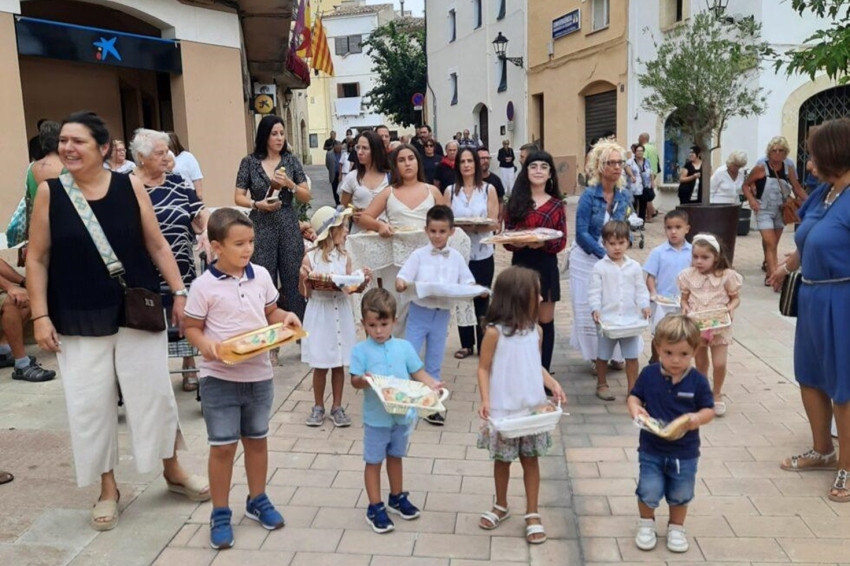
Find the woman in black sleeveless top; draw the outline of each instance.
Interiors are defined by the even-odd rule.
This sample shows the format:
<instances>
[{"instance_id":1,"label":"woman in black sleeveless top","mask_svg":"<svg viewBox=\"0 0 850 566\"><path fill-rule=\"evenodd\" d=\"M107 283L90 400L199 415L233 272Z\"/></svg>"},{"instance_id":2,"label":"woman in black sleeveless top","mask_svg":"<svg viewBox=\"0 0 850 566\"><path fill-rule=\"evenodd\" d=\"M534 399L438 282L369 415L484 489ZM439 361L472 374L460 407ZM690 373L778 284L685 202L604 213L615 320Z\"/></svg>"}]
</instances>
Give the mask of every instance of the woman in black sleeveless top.
<instances>
[{"instance_id":1,"label":"woman in black sleeveless top","mask_svg":"<svg viewBox=\"0 0 850 566\"><path fill-rule=\"evenodd\" d=\"M123 318L123 291L118 281L110 276L85 225L59 178L40 183L35 200L27 262L28 288L30 292L36 339L42 348L56 353L65 391L78 486L85 486L101 480L101 496L92 511L91 524L97 530L108 530L117 526L119 493L113 471L118 462L117 396L119 384L125 400L127 422L133 436L133 454L139 474L154 471L162 460L168 488L198 500L210 499L207 480L187 473L177 461L176 448L184 445L168 371L166 333L128 329ZM64 120L60 134L59 157L95 215L115 254L124 266L126 285L158 292L159 282L157 267L174 293L174 323L182 325L185 289L169 245L161 233L149 198L141 181L102 168L110 137L102 120L92 113L75 113Z\"/></svg>"}]
</instances>

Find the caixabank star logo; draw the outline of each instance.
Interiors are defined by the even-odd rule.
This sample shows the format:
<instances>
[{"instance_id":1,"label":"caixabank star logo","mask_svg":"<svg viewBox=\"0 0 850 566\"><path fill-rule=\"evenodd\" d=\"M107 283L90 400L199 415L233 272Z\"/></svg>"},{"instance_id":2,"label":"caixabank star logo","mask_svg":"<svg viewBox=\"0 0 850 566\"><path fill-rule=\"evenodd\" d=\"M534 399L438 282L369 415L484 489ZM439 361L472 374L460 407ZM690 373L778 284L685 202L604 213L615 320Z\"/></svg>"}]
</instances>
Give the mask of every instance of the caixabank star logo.
<instances>
[{"instance_id":1,"label":"caixabank star logo","mask_svg":"<svg viewBox=\"0 0 850 566\"><path fill-rule=\"evenodd\" d=\"M94 57L99 61L106 62L108 57L111 56L118 61L122 61L121 56L116 47L117 36L107 40L105 37L100 37L99 41L94 42L93 45L98 48Z\"/></svg>"}]
</instances>

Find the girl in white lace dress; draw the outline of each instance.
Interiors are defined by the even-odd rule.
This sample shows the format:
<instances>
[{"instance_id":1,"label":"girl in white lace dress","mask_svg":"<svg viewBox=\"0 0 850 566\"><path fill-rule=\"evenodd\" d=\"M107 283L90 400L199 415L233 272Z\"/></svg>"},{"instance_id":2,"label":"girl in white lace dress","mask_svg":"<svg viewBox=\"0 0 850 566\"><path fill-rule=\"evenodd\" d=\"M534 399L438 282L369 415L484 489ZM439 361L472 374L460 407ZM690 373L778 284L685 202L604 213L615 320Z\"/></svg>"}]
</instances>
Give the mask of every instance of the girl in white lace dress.
<instances>
[{"instance_id":1,"label":"girl in white lace dress","mask_svg":"<svg viewBox=\"0 0 850 566\"><path fill-rule=\"evenodd\" d=\"M539 278L536 272L527 268L516 266L503 270L494 283L492 300L486 319L487 325L482 343L478 369L478 381L481 400L479 416L483 419L529 414L537 407L546 404L544 385L550 389L555 400L565 403L566 397L561 387L541 365L540 338L537 329L537 316L541 299ZM494 464L496 495L493 509L482 514L479 525L483 529L491 531L510 516L507 498L511 462L518 457L522 466L526 493L526 540L533 545L547 540L538 510L538 499L540 475L538 457L546 454L552 443L549 432L507 439L485 424L479 435L477 447L488 449Z\"/></svg>"},{"instance_id":2,"label":"girl in white lace dress","mask_svg":"<svg viewBox=\"0 0 850 566\"><path fill-rule=\"evenodd\" d=\"M315 290L310 288L308 278L311 273L351 275L351 261L345 251L345 241L348 234L347 224L352 211L348 208L338 211L326 206L316 211L310 221L316 234L316 246L306 252L302 262L300 284L302 294L308 298L303 325L309 335L302 340L301 361L313 368L314 407L306 422L307 426L322 426L325 417L324 398L327 373L331 369L332 403L330 414L333 424L340 427L349 426L351 421L342 408L342 393L345 380L344 367L350 363L350 354L356 338L355 322L348 295L341 291Z\"/></svg>"}]
</instances>

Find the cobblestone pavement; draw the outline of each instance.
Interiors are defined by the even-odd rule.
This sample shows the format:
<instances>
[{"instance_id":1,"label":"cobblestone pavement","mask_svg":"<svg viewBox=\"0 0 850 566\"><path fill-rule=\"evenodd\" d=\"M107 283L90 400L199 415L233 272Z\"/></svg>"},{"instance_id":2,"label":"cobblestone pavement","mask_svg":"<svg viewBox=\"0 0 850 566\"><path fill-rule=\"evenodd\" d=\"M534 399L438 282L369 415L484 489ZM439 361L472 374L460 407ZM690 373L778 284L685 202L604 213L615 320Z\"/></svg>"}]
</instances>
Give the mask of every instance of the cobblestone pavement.
<instances>
[{"instance_id":1,"label":"cobblestone pavement","mask_svg":"<svg viewBox=\"0 0 850 566\"><path fill-rule=\"evenodd\" d=\"M478 515L492 503L492 467L485 452L474 447L478 424L475 357L460 362L451 356L460 343L452 330L443 373L452 394L446 426L437 428L420 421L404 464L406 488L424 513L418 521L396 521L396 532L383 536L372 533L365 522L360 395L346 385L345 400L355 425L346 429L304 427L312 402L308 368L300 364L297 346L284 351L275 373L276 406L271 421L268 493L288 519L285 529L269 533L246 519L238 522L235 549L217 553L208 548L209 504L195 504L167 492L160 473L137 475L128 454L126 429L121 437L123 455L117 473L122 494L122 523L112 532L96 533L88 525L88 513L97 496L97 488L75 488L61 380L39 385L11 381L8 369L0 377L0 467L16 474L15 482L0 487L0 563L35 565L217 565L255 563L285 565L455 566L631 563L658 564L689 562L762 565L771 563L822 564L849 563L846 539L850 508L827 500L830 473L797 474L779 470L780 459L809 447L809 433L792 373L793 322L777 314L777 295L762 286L760 239L756 233L739 239L735 263L745 278L742 305L735 322L735 345L730 348L727 416L705 427L696 498L686 521L692 549L685 555L670 555L662 545L647 554L634 548L637 429L630 423L624 404L625 376L621 371L608 374L618 401L607 404L594 398L594 383L584 362L569 348L570 303L558 304L554 372L569 396L569 416L563 417L551 454L542 460L541 510L549 541L532 547L522 539L524 499L519 466L514 466L509 501L516 515L494 532L477 528ZM191 471L204 472L207 447L200 409L191 394L181 392L177 376L173 380L189 451L181 458ZM240 452L231 497L235 518L242 516L247 488ZM647 225L647 247L629 254L640 261L663 237L660 222ZM41 354L47 367L56 368L55 359ZM508 256L500 251L498 267L508 265ZM781 250L791 249L790 232L782 242Z\"/></svg>"}]
</instances>

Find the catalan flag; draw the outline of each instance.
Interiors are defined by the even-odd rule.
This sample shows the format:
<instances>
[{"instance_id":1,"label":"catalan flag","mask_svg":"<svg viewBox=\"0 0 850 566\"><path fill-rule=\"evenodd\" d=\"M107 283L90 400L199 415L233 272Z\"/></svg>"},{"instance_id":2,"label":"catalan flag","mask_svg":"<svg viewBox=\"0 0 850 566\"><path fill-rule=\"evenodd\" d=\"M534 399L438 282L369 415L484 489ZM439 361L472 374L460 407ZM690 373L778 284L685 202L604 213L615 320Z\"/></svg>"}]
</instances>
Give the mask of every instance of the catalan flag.
<instances>
[{"instance_id":1,"label":"catalan flag","mask_svg":"<svg viewBox=\"0 0 850 566\"><path fill-rule=\"evenodd\" d=\"M320 16L317 15L313 25L312 42L312 60L311 65L318 76L318 71L322 71L330 76L334 76L334 69L327 37Z\"/></svg>"}]
</instances>

